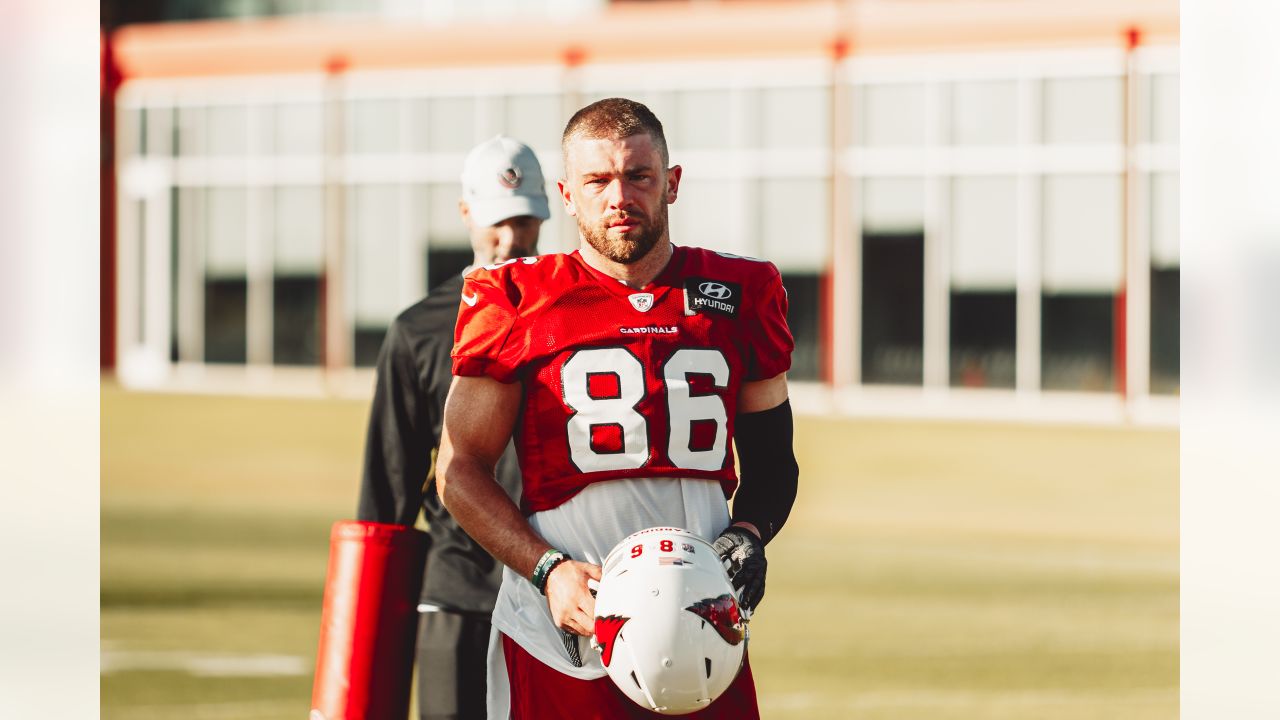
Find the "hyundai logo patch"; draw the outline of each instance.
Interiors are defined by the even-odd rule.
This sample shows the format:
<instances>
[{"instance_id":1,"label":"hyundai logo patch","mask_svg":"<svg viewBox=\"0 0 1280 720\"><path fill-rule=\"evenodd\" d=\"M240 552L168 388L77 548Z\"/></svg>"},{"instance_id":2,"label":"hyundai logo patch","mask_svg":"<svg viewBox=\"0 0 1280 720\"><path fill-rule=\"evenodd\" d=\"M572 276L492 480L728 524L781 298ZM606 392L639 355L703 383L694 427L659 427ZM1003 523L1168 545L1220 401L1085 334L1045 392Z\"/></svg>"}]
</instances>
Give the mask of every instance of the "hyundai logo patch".
<instances>
[{"instance_id":1,"label":"hyundai logo patch","mask_svg":"<svg viewBox=\"0 0 1280 720\"><path fill-rule=\"evenodd\" d=\"M704 295L708 297L720 300L726 299L732 294L728 287L720 283L708 281L704 282L699 285L699 291Z\"/></svg>"},{"instance_id":2,"label":"hyundai logo patch","mask_svg":"<svg viewBox=\"0 0 1280 720\"><path fill-rule=\"evenodd\" d=\"M700 278L687 278L684 285L687 315L702 313L716 313L735 318L742 299L741 284L733 282Z\"/></svg>"}]
</instances>

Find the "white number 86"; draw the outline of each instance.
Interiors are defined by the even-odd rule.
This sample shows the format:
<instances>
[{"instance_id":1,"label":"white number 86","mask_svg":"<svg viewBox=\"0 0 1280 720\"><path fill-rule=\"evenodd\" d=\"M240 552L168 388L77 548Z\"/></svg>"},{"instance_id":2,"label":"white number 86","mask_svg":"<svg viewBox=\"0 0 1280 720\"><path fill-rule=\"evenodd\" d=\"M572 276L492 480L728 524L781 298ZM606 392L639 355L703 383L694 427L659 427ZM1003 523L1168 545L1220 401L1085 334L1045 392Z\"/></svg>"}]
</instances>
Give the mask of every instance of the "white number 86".
<instances>
[{"instance_id":1,"label":"white number 86","mask_svg":"<svg viewBox=\"0 0 1280 720\"><path fill-rule=\"evenodd\" d=\"M649 449L646 419L635 408L645 396L644 368L640 360L624 348L598 348L576 352L562 367L561 378L565 401L574 411L567 427L571 459L582 472L638 469L648 461ZM693 395L689 383L689 375L709 375L715 388L726 388L729 381L729 366L719 350L685 348L675 352L662 368L670 426L667 454L673 464L680 468L713 471L723 466L727 447L727 414L722 398L716 394ZM611 452L598 450L592 446L592 428L600 426L615 426L620 430L621 448ZM593 397L587 389L592 375L612 375L616 377L617 394L607 397ZM694 423L715 422L715 435L710 447L694 450L692 443Z\"/></svg>"}]
</instances>

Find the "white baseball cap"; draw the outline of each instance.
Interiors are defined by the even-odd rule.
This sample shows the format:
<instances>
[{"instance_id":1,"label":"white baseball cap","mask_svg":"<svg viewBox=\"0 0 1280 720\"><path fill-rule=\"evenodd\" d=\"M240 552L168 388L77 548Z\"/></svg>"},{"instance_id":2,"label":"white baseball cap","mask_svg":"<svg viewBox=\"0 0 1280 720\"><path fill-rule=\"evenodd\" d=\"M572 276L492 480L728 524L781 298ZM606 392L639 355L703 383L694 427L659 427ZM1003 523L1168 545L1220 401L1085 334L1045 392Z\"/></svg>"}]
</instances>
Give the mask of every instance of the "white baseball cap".
<instances>
[{"instance_id":1,"label":"white baseball cap","mask_svg":"<svg viewBox=\"0 0 1280 720\"><path fill-rule=\"evenodd\" d=\"M492 225L512 217L528 215L545 220L550 216L543 174L534 152L526 145L510 137L499 135L474 147L466 158L462 175L463 199L468 205L473 220L480 225Z\"/></svg>"}]
</instances>

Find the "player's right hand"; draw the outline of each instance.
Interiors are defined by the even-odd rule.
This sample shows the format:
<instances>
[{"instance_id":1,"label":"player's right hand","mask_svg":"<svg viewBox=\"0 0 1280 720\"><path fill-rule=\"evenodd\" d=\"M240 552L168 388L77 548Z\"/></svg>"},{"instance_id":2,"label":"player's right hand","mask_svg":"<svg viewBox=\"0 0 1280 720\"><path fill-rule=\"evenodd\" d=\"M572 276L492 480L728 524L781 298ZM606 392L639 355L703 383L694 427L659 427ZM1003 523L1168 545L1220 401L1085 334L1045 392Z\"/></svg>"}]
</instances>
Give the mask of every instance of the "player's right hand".
<instances>
[{"instance_id":1,"label":"player's right hand","mask_svg":"<svg viewBox=\"0 0 1280 720\"><path fill-rule=\"evenodd\" d=\"M551 572L546 583L546 595L553 620L560 629L583 636L591 636L593 631L595 599L587 585L588 578L599 581L601 577L601 567L590 563L568 560L559 564Z\"/></svg>"}]
</instances>

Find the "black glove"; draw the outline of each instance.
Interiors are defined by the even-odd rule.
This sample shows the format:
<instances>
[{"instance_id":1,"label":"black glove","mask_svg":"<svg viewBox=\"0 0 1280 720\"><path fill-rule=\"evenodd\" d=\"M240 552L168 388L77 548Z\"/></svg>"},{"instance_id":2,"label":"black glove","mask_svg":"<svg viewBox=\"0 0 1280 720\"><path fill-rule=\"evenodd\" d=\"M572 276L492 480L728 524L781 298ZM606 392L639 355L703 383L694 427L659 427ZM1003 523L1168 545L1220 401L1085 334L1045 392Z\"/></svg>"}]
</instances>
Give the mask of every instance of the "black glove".
<instances>
[{"instance_id":1,"label":"black glove","mask_svg":"<svg viewBox=\"0 0 1280 720\"><path fill-rule=\"evenodd\" d=\"M739 602L749 611L753 611L763 597L767 565L763 543L751 532L741 527L730 526L714 541L713 548L724 563L735 589L740 589Z\"/></svg>"}]
</instances>

